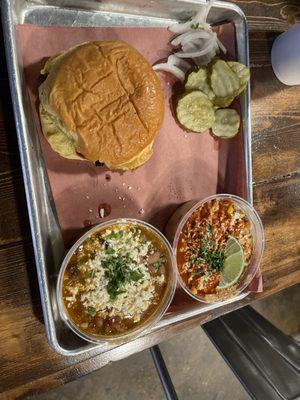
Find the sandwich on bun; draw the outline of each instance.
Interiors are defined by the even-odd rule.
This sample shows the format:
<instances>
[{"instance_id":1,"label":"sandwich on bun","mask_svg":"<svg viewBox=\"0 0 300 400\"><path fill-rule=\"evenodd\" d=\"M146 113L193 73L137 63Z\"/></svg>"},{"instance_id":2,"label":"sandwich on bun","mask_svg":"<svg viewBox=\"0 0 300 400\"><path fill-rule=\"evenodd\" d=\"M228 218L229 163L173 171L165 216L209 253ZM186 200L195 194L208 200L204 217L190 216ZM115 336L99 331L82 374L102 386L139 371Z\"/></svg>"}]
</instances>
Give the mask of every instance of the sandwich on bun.
<instances>
[{"instance_id":1,"label":"sandwich on bun","mask_svg":"<svg viewBox=\"0 0 300 400\"><path fill-rule=\"evenodd\" d=\"M123 41L96 41L81 44L48 59L41 73L48 76L39 88L40 108L40 116L43 133L54 151L66 158L87 160L94 163L98 161L105 164L111 169L118 169L125 170L137 168L143 164L151 157L153 141L162 124L164 111L164 104L163 93L158 79L151 66L139 52Z\"/></svg>"}]
</instances>

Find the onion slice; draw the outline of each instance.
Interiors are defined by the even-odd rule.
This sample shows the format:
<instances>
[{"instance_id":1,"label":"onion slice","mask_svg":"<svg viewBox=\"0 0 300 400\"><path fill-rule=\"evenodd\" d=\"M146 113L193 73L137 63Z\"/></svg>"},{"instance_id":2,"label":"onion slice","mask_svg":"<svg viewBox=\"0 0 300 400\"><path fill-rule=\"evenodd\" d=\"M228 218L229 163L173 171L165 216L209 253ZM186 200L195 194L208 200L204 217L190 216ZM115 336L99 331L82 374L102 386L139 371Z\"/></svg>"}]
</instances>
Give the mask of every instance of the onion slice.
<instances>
[{"instance_id":1,"label":"onion slice","mask_svg":"<svg viewBox=\"0 0 300 400\"><path fill-rule=\"evenodd\" d=\"M200 66L209 64L209 63L216 55L216 50L214 49L205 55L198 57L193 58L193 62L194 61L196 65Z\"/></svg>"},{"instance_id":2,"label":"onion slice","mask_svg":"<svg viewBox=\"0 0 300 400\"><path fill-rule=\"evenodd\" d=\"M207 23L206 22L207 18L211 8L213 4L213 1L215 0L208 0L208 2L205 7L205 11L203 19L203 22Z\"/></svg>"},{"instance_id":3,"label":"onion slice","mask_svg":"<svg viewBox=\"0 0 300 400\"><path fill-rule=\"evenodd\" d=\"M193 52L187 52L181 51L183 52L177 52L176 55L181 58L193 58L201 56L206 54L213 50L215 46L215 42L214 40L210 40L207 44L206 47L201 50L197 50Z\"/></svg>"},{"instance_id":4,"label":"onion slice","mask_svg":"<svg viewBox=\"0 0 300 400\"><path fill-rule=\"evenodd\" d=\"M218 46L223 53L225 54L227 53L227 49L226 48L223 44L218 38L219 37L216 37L216 41Z\"/></svg>"},{"instance_id":5,"label":"onion slice","mask_svg":"<svg viewBox=\"0 0 300 400\"><path fill-rule=\"evenodd\" d=\"M190 32L190 34L185 37L181 40L181 45L183 46L190 41L192 42L198 39L206 39L206 40L211 38L211 34L207 32L203 31L198 31L194 32Z\"/></svg>"},{"instance_id":6,"label":"onion slice","mask_svg":"<svg viewBox=\"0 0 300 400\"><path fill-rule=\"evenodd\" d=\"M171 41L171 45L176 46L177 46L180 44L182 45L188 41L188 40L198 38L209 38L211 33L204 31L191 30L178 36L174 39Z\"/></svg>"},{"instance_id":7,"label":"onion slice","mask_svg":"<svg viewBox=\"0 0 300 400\"><path fill-rule=\"evenodd\" d=\"M208 32L212 32L212 29L210 24L206 22L205 21L202 25L204 31Z\"/></svg>"},{"instance_id":8,"label":"onion slice","mask_svg":"<svg viewBox=\"0 0 300 400\"><path fill-rule=\"evenodd\" d=\"M178 67L174 65L171 65L167 63L161 63L153 66L153 69L156 70L160 70L171 73L172 74L178 79L182 82L184 81L185 77L185 73Z\"/></svg>"},{"instance_id":9,"label":"onion slice","mask_svg":"<svg viewBox=\"0 0 300 400\"><path fill-rule=\"evenodd\" d=\"M168 58L167 64L171 65L170 66L174 65L180 68L181 69L185 72L187 72L191 67L190 63L183 59L178 57L176 54L171 54Z\"/></svg>"},{"instance_id":10,"label":"onion slice","mask_svg":"<svg viewBox=\"0 0 300 400\"><path fill-rule=\"evenodd\" d=\"M171 32L181 34L179 33L184 33L190 30L192 25L201 24L205 22L206 8L208 7L205 5L206 6L202 6L196 15L188 21L184 23L176 23L170 26L169 29Z\"/></svg>"},{"instance_id":11,"label":"onion slice","mask_svg":"<svg viewBox=\"0 0 300 400\"><path fill-rule=\"evenodd\" d=\"M217 34L212 29L211 25L206 21L214 0L207 0L206 4L200 7L199 11L185 23L177 23L170 26L169 29L179 35L171 40L171 45L176 46L181 46L181 51L175 53L170 55L166 63L157 64L152 68L155 70L163 70L171 73L183 82L185 77L184 74L190 69L191 65L184 59L189 58L193 60L196 65L203 65L207 64L221 51L224 53L228 52L226 48L218 38Z\"/></svg>"},{"instance_id":12,"label":"onion slice","mask_svg":"<svg viewBox=\"0 0 300 400\"><path fill-rule=\"evenodd\" d=\"M182 46L183 53L184 52L189 52L199 50L199 45L198 47L196 43L189 43Z\"/></svg>"},{"instance_id":13,"label":"onion slice","mask_svg":"<svg viewBox=\"0 0 300 400\"><path fill-rule=\"evenodd\" d=\"M190 35L191 31L189 31L184 33L180 35L179 35L172 40L171 43L172 46L177 46L181 43L182 39L184 39L186 36Z\"/></svg>"}]
</instances>

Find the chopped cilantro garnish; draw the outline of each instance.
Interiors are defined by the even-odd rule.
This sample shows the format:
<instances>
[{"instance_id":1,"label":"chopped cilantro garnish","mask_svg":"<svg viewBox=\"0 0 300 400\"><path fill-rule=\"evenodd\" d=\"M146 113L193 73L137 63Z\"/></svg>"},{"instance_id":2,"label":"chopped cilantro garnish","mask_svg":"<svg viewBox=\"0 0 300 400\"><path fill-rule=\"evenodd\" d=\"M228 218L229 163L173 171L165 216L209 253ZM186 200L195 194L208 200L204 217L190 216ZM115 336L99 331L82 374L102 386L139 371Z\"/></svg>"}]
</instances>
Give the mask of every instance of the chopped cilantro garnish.
<instances>
[{"instance_id":1,"label":"chopped cilantro garnish","mask_svg":"<svg viewBox=\"0 0 300 400\"><path fill-rule=\"evenodd\" d=\"M86 256L90 258L90 259L94 259L96 254L95 250L88 250L90 251L86 251Z\"/></svg>"},{"instance_id":2,"label":"chopped cilantro garnish","mask_svg":"<svg viewBox=\"0 0 300 400\"><path fill-rule=\"evenodd\" d=\"M115 251L112 247L108 247L106 250L106 253L109 254L114 254L115 252Z\"/></svg>"},{"instance_id":3,"label":"chopped cilantro garnish","mask_svg":"<svg viewBox=\"0 0 300 400\"><path fill-rule=\"evenodd\" d=\"M111 300L115 300L119 294L124 293L124 289L123 288L126 283L132 282L136 282L142 279L144 275L141 271L137 270L133 270L129 267L132 261L130 255L126 254L127 255L115 255L103 260L102 264L105 272L105 277L108 281L107 288L106 286L107 291L110 296Z\"/></svg>"},{"instance_id":4,"label":"chopped cilantro garnish","mask_svg":"<svg viewBox=\"0 0 300 400\"><path fill-rule=\"evenodd\" d=\"M96 270L94 269L90 271L89 272L89 276L90 278L94 278L95 276Z\"/></svg>"},{"instance_id":5,"label":"chopped cilantro garnish","mask_svg":"<svg viewBox=\"0 0 300 400\"><path fill-rule=\"evenodd\" d=\"M212 227L209 223L206 227L206 234L209 235L213 235Z\"/></svg>"},{"instance_id":6,"label":"chopped cilantro garnish","mask_svg":"<svg viewBox=\"0 0 300 400\"><path fill-rule=\"evenodd\" d=\"M138 281L142 279L144 275L139 271L132 271L130 274L130 280L137 282Z\"/></svg>"},{"instance_id":7,"label":"chopped cilantro garnish","mask_svg":"<svg viewBox=\"0 0 300 400\"><path fill-rule=\"evenodd\" d=\"M124 234L124 231L122 230L118 231L114 231L107 235L106 238L107 239L115 239L122 238Z\"/></svg>"},{"instance_id":8,"label":"chopped cilantro garnish","mask_svg":"<svg viewBox=\"0 0 300 400\"><path fill-rule=\"evenodd\" d=\"M195 23L197 24L191 24L191 28L194 29L198 29L199 27L199 23Z\"/></svg>"},{"instance_id":9,"label":"chopped cilantro garnish","mask_svg":"<svg viewBox=\"0 0 300 400\"><path fill-rule=\"evenodd\" d=\"M88 313L90 316L94 316L93 315L95 312L95 308L91 307L88 307Z\"/></svg>"},{"instance_id":10,"label":"chopped cilantro garnish","mask_svg":"<svg viewBox=\"0 0 300 400\"><path fill-rule=\"evenodd\" d=\"M193 275L195 276L203 274L202 273L202 271L198 269L197 269L193 271L192 274Z\"/></svg>"},{"instance_id":11,"label":"chopped cilantro garnish","mask_svg":"<svg viewBox=\"0 0 300 400\"><path fill-rule=\"evenodd\" d=\"M210 224L208 224L205 229L206 236L200 236L199 239L200 243L200 247L198 250L196 255L191 258L191 262L195 265L199 266L200 265L204 265L211 270L220 271L223 269L224 261L225 261L224 248L222 247L216 249L215 243L216 244L212 228ZM195 270L195 275L198 275L198 269Z\"/></svg>"},{"instance_id":12,"label":"chopped cilantro garnish","mask_svg":"<svg viewBox=\"0 0 300 400\"><path fill-rule=\"evenodd\" d=\"M159 269L160 267L161 266L167 262L166 258L161 256L157 261L152 264L152 265L155 269Z\"/></svg>"}]
</instances>

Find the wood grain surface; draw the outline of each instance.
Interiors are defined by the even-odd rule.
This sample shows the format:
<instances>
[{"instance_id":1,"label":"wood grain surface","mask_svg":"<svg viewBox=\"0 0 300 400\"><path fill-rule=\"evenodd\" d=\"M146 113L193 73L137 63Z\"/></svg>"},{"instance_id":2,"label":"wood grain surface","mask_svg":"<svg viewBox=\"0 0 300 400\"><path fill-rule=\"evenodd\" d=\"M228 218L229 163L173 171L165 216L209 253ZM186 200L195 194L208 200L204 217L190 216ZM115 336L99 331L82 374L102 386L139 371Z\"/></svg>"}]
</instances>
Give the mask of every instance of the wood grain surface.
<instances>
[{"instance_id":1,"label":"wood grain surface","mask_svg":"<svg viewBox=\"0 0 300 400\"><path fill-rule=\"evenodd\" d=\"M178 333L242 306L252 300L268 296L300 281L299 253L300 231L300 87L286 87L275 78L270 65L270 48L275 37L300 17L299 1L237 1L247 16L250 30L251 90L253 173L255 206L263 220L266 237L266 246L263 264L264 292L250 297L240 302L173 326L166 328L101 355L94 351L87 355L74 358L65 358L54 353L49 347L45 336L25 196L6 71L2 38L0 38L0 305L0 399L18 399L53 388L97 369L112 361L120 359L169 338Z\"/></svg>"}]
</instances>

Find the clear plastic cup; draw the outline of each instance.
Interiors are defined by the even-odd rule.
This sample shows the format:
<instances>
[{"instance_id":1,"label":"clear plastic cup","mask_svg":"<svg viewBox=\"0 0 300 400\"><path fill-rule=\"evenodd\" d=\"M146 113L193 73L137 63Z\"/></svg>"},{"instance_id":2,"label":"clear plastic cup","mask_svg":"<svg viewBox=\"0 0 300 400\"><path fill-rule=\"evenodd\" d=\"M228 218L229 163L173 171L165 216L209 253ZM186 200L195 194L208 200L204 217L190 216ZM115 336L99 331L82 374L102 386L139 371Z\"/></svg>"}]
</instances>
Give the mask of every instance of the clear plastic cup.
<instances>
[{"instance_id":1,"label":"clear plastic cup","mask_svg":"<svg viewBox=\"0 0 300 400\"><path fill-rule=\"evenodd\" d=\"M196 200L189 201L178 208L172 216L165 229L166 235L172 244L174 253L177 260L177 250L180 234L186 222L194 211L207 202L213 200L231 199L245 212L251 224L251 228L253 239L253 251L249 263L247 267L239 279L233 297L237 296L246 289L258 272L262 258L264 247L264 232L262 223L260 218L253 206L243 199L237 196L229 194L218 194L206 198L200 201ZM208 303L212 302L217 303L226 300L232 296L226 298L226 296L221 300L217 298L215 300L209 301L196 295L189 290L183 281L177 267L177 274L178 280L181 286L185 291L187 293L195 299L201 302Z\"/></svg>"},{"instance_id":2,"label":"clear plastic cup","mask_svg":"<svg viewBox=\"0 0 300 400\"><path fill-rule=\"evenodd\" d=\"M151 225L143 221L129 218L116 219L97 225L93 227L78 239L67 253L63 261L58 277L56 293L59 313L62 319L74 333L83 339L93 343L103 343L120 344L137 337L149 329L161 319L171 302L175 293L176 283L176 262L172 248L169 242L161 232ZM171 263L169 272L167 285L164 296L156 310L140 325L139 325L134 329L118 335L108 336L96 336L83 331L72 321L65 307L62 296L62 289L63 277L67 266L72 256L78 247L90 236L94 233L112 225L117 225L120 224L132 224L141 226L154 234L161 242L165 247L168 253Z\"/></svg>"},{"instance_id":3,"label":"clear plastic cup","mask_svg":"<svg viewBox=\"0 0 300 400\"><path fill-rule=\"evenodd\" d=\"M291 86L300 84L300 23L297 23L292 27L285 32L279 35L275 40L272 47L271 54L271 61L273 70L277 78L283 83Z\"/></svg>"}]
</instances>

